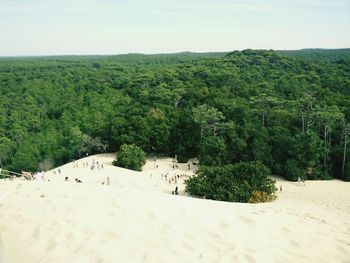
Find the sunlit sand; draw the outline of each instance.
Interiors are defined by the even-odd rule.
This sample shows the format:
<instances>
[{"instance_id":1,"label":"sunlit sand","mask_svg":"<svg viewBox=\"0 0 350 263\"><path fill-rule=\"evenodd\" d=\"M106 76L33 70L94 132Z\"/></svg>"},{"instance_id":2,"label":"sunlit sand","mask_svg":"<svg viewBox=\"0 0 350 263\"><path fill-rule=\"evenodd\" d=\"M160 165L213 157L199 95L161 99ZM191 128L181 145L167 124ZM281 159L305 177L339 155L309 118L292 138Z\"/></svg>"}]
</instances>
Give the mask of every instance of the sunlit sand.
<instances>
[{"instance_id":1,"label":"sunlit sand","mask_svg":"<svg viewBox=\"0 0 350 263\"><path fill-rule=\"evenodd\" d=\"M60 167L61 173L50 171L45 174L45 181L0 181L0 262L10 263L15 262L41 263L50 262L169 262L350 262L350 183L335 180L329 181L307 181L306 185L277 178L276 187L282 185L283 189L275 202L260 204L247 204L222 202L192 198L185 195L183 181L196 170L196 165L181 164L173 170L171 158L148 160L142 172L137 172L112 166L113 155L94 155ZM91 162L103 164L103 169L84 167L83 162ZM179 195L170 194L177 185L179 190ZM75 178L79 179L83 183L76 183ZM177 180L171 180L175 175Z\"/></svg>"}]
</instances>

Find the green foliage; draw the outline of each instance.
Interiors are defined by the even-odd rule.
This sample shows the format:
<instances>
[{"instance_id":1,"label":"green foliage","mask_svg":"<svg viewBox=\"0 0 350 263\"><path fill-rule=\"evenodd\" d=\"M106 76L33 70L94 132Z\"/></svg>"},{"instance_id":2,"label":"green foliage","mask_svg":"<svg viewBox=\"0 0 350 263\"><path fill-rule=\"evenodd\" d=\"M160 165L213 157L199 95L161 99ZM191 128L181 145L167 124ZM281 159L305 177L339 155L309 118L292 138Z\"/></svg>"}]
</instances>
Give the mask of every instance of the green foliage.
<instances>
[{"instance_id":1,"label":"green foliage","mask_svg":"<svg viewBox=\"0 0 350 263\"><path fill-rule=\"evenodd\" d=\"M146 157L145 154L140 147L133 145L128 145L124 144L117 153L117 157L115 161L112 163L116 166L118 166L133 170L140 171L142 170L142 168L146 161Z\"/></svg>"},{"instance_id":2,"label":"green foliage","mask_svg":"<svg viewBox=\"0 0 350 263\"><path fill-rule=\"evenodd\" d=\"M209 133L213 135L214 136L216 135L218 126L220 123L224 118L223 114L219 111L216 109L212 107L208 107L208 105L204 104L193 109L193 117L194 121L200 125L201 131L201 137L202 139L205 134L205 133Z\"/></svg>"},{"instance_id":3,"label":"green foliage","mask_svg":"<svg viewBox=\"0 0 350 263\"><path fill-rule=\"evenodd\" d=\"M225 140L221 137L217 137L212 136L204 138L201 142L200 147L199 157L199 161L201 165L210 166L219 166L224 165L229 163L228 157L229 155L226 144Z\"/></svg>"},{"instance_id":4,"label":"green foliage","mask_svg":"<svg viewBox=\"0 0 350 263\"><path fill-rule=\"evenodd\" d=\"M260 191L253 191L251 196L248 201L250 203L256 203L269 202L275 200L277 198L276 195L269 195L268 193Z\"/></svg>"},{"instance_id":5,"label":"green foliage","mask_svg":"<svg viewBox=\"0 0 350 263\"><path fill-rule=\"evenodd\" d=\"M51 159L47 159L39 163L38 168L39 171L45 171L45 172L53 168L54 167L53 165L53 161Z\"/></svg>"},{"instance_id":6,"label":"green foliage","mask_svg":"<svg viewBox=\"0 0 350 263\"><path fill-rule=\"evenodd\" d=\"M220 166L226 164L259 160L275 173L293 180L300 174L310 179L338 178L349 181L349 135L341 131L350 120L350 49L337 50L311 50L291 51L253 50L235 51L229 54L223 53L149 55L135 54L115 56L71 56L39 58L0 58L0 166L16 171L38 169L38 164L51 159L54 166L79 158L87 152L91 154L109 151L117 151L124 144L135 144L146 152L172 156L177 155L180 161L198 156L203 164Z\"/></svg>"},{"instance_id":7,"label":"green foliage","mask_svg":"<svg viewBox=\"0 0 350 263\"><path fill-rule=\"evenodd\" d=\"M346 181L350 182L350 161L349 161L347 162L346 162L345 166L345 170L343 178L344 181Z\"/></svg>"},{"instance_id":8,"label":"green foliage","mask_svg":"<svg viewBox=\"0 0 350 263\"><path fill-rule=\"evenodd\" d=\"M260 162L243 162L232 165L233 164L217 167L201 166L196 176L190 178L185 182L186 186L186 192L194 196L217 200L234 202L263 201L268 201L274 199L273 195L276 190L273 180L268 177L270 173L269 169ZM257 198L256 195L257 191L261 193L262 197Z\"/></svg>"},{"instance_id":9,"label":"green foliage","mask_svg":"<svg viewBox=\"0 0 350 263\"><path fill-rule=\"evenodd\" d=\"M306 174L306 171L301 167L299 162L293 159L286 161L286 175L287 179L293 181L297 181L298 178L305 178Z\"/></svg>"},{"instance_id":10,"label":"green foliage","mask_svg":"<svg viewBox=\"0 0 350 263\"><path fill-rule=\"evenodd\" d=\"M322 179L322 171L321 158L324 153L324 147L322 147L322 142L315 132L310 131L303 134L298 134L294 143L290 150L290 156L294 156L294 159L288 160L286 166L286 175L287 179L295 181L298 177L308 179Z\"/></svg>"}]
</instances>

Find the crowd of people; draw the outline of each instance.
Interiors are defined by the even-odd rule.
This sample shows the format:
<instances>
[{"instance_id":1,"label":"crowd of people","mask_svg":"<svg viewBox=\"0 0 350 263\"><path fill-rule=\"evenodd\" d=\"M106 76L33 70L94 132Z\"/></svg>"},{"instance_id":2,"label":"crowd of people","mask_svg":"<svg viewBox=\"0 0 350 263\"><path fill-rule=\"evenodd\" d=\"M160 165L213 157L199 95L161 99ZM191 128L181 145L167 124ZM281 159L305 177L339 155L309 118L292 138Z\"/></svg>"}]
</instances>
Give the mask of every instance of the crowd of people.
<instances>
[{"instance_id":1,"label":"crowd of people","mask_svg":"<svg viewBox=\"0 0 350 263\"><path fill-rule=\"evenodd\" d=\"M25 171L21 171L22 178L26 180L45 180L45 173L44 171L32 173L32 172Z\"/></svg>"},{"instance_id":2,"label":"crowd of people","mask_svg":"<svg viewBox=\"0 0 350 263\"><path fill-rule=\"evenodd\" d=\"M88 168L92 170L100 170L104 169L104 167L103 163L98 162L100 161L95 161L95 159L93 159L90 164L88 161L84 161L83 163L83 167L86 168ZM76 168L79 168L79 164L76 160L76 162L74 162L74 166L72 167Z\"/></svg>"},{"instance_id":3,"label":"crowd of people","mask_svg":"<svg viewBox=\"0 0 350 263\"><path fill-rule=\"evenodd\" d=\"M172 194L177 195L179 194L179 186L178 188L179 183L193 175L195 173L188 173L193 170L192 169L194 164L189 162L185 164L179 164L176 158L172 158L170 162L170 166L166 166L169 167L165 173L161 173L159 178L161 181L169 185L175 185L175 189L171 191ZM157 162L157 158L156 155L153 159L153 168L159 168L159 166ZM152 179L154 175L150 174L150 178Z\"/></svg>"},{"instance_id":4,"label":"crowd of people","mask_svg":"<svg viewBox=\"0 0 350 263\"><path fill-rule=\"evenodd\" d=\"M93 158L91 162L85 161L84 160L82 164L83 168L87 168L91 170L103 170L104 168L104 164L98 161L94 161L96 160L94 159ZM73 168L79 168L79 162L77 161L73 161ZM61 174L61 171L58 167L57 172L54 169L54 174ZM77 178L76 177L74 181L77 183L82 183L82 180L81 180ZM65 181L69 181L69 177L67 175L65 178Z\"/></svg>"}]
</instances>

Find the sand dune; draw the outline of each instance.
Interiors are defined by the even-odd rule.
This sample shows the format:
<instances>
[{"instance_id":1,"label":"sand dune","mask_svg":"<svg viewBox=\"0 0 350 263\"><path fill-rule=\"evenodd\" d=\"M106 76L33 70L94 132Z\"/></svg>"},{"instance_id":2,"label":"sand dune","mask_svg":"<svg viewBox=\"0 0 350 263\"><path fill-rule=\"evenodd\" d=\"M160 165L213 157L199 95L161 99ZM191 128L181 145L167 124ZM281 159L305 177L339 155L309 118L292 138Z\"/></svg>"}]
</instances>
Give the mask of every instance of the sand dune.
<instances>
[{"instance_id":1,"label":"sand dune","mask_svg":"<svg viewBox=\"0 0 350 263\"><path fill-rule=\"evenodd\" d=\"M147 162L142 173L111 166L113 155L97 155L78 160L78 169L71 163L60 167L61 176L50 171L45 176L46 181L0 181L0 254L0 262L88 262L279 262L350 262L350 184L335 180L306 182L306 186L277 178L277 185L283 184L283 190L276 202L263 204L245 204L221 202L191 198L181 195L177 196L169 194L177 184L182 194L184 176L178 179L176 184L165 179L164 175L168 172L168 179L175 174L192 174L194 166L189 170L187 164L180 164L179 169L173 169L171 159L157 160L158 169L152 159ZM83 167L83 162L92 163L93 159L105 165L101 170ZM74 178L79 178L84 183L75 183ZM111 186L101 184L107 182L108 176ZM69 176L69 182L64 181L65 176Z\"/></svg>"}]
</instances>

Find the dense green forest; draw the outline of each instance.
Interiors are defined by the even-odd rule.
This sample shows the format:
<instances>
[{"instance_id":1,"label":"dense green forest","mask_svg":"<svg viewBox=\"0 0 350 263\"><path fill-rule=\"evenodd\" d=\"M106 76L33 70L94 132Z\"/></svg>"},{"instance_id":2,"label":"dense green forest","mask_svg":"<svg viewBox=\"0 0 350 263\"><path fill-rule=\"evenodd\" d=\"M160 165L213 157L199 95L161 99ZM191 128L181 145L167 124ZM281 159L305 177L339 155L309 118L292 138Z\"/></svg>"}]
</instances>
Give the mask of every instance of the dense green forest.
<instances>
[{"instance_id":1,"label":"dense green forest","mask_svg":"<svg viewBox=\"0 0 350 263\"><path fill-rule=\"evenodd\" d=\"M295 181L298 176L313 179L339 178L343 180L350 180L350 49L337 50L270 51L256 50L235 51L230 53L185 53L157 55L134 54L113 56L81 56L14 58L0 58L0 165L14 171L29 170L33 171L45 166L56 166L89 153L115 152L124 144L134 144L147 152L174 156L176 154L180 161L197 155L202 165L219 166L251 161L260 161L274 173Z\"/></svg>"}]
</instances>

